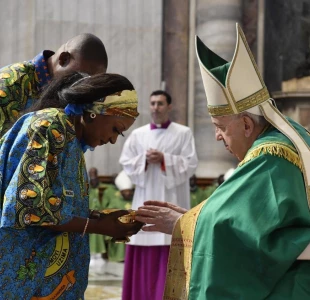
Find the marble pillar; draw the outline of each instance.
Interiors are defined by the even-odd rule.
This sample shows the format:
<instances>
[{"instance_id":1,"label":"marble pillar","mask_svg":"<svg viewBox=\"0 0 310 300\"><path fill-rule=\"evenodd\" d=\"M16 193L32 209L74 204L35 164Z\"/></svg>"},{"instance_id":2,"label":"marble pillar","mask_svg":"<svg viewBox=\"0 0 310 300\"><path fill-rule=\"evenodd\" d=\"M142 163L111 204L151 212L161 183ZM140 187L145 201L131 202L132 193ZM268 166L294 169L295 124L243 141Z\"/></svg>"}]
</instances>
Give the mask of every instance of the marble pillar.
<instances>
[{"instance_id":1,"label":"marble pillar","mask_svg":"<svg viewBox=\"0 0 310 300\"><path fill-rule=\"evenodd\" d=\"M188 103L187 99L188 89L188 65L189 27L189 0L171 0L167 1L163 1L163 11L164 15L163 22L163 51L162 55L163 65L163 80L165 83L165 88L172 98L172 110L170 114L171 120L183 125L187 125L187 117Z\"/></svg>"},{"instance_id":2,"label":"marble pillar","mask_svg":"<svg viewBox=\"0 0 310 300\"><path fill-rule=\"evenodd\" d=\"M235 47L236 39L236 22L240 22L242 14L242 0L196 0L196 33L209 48L228 61L232 59ZM229 153L225 149L222 142L216 142L215 137L214 128L207 110L207 103L199 68L198 63L196 58L195 63L194 88L195 93L194 98L194 133L199 161L199 165L196 174L199 177L217 177L221 174L225 173L228 169L237 165L237 160Z\"/></svg>"}]
</instances>

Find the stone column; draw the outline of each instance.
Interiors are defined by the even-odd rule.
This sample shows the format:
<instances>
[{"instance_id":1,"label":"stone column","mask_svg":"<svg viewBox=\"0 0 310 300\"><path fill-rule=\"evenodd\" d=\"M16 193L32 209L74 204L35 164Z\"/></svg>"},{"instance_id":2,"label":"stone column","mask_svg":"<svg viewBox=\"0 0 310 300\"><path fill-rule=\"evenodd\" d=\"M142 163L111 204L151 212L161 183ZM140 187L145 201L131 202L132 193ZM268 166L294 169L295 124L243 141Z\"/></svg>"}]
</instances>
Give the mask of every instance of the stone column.
<instances>
[{"instance_id":1,"label":"stone column","mask_svg":"<svg viewBox=\"0 0 310 300\"><path fill-rule=\"evenodd\" d=\"M208 47L226 60L231 61L234 52L236 40L236 22L240 22L242 14L242 0L197 0L196 13L196 30L197 34ZM199 161L199 165L196 174L199 177L216 177L226 172L228 169L237 165L237 160L229 153L225 149L222 142L216 142L215 137L214 128L207 110L207 103L199 68L198 63L196 58L195 65L195 79L194 83L195 87L194 132Z\"/></svg>"},{"instance_id":2,"label":"stone column","mask_svg":"<svg viewBox=\"0 0 310 300\"><path fill-rule=\"evenodd\" d=\"M188 67L189 25L189 0L168 0L163 2L164 19L163 26L163 75L163 80L165 83L165 88L172 98L172 111L169 117L176 122L187 126L187 117L188 101L187 97L188 91Z\"/></svg>"}]
</instances>

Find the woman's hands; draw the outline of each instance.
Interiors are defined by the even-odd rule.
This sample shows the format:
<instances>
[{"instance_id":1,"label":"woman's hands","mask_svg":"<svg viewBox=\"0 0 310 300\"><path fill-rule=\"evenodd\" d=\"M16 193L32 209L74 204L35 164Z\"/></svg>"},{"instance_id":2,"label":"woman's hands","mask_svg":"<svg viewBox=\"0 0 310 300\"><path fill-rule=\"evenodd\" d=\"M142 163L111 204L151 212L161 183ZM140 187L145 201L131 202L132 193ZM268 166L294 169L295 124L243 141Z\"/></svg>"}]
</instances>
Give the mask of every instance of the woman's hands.
<instances>
[{"instance_id":1,"label":"woman's hands","mask_svg":"<svg viewBox=\"0 0 310 300\"><path fill-rule=\"evenodd\" d=\"M89 233L96 233L110 236L116 239L123 239L127 236L130 236L135 234L140 230L143 225L144 224L138 221L135 221L131 223L124 223L119 220L120 217L129 214L129 211L125 210L118 210L113 212L106 214L101 213L99 218L94 220L95 219L89 220L93 222L92 223L89 229Z\"/></svg>"},{"instance_id":2,"label":"woman's hands","mask_svg":"<svg viewBox=\"0 0 310 300\"><path fill-rule=\"evenodd\" d=\"M129 211L125 210L118 210L107 214L99 214L95 217L93 213L88 222L87 223L87 218L75 217L67 223L61 225L57 225L47 226L49 229L62 232L78 232L82 234L87 226L86 231L88 233L93 233L111 236L116 239L124 240L126 236L130 236L137 233L144 224L138 221L130 223L122 223L118 218L125 215L129 215Z\"/></svg>"},{"instance_id":3,"label":"woman's hands","mask_svg":"<svg viewBox=\"0 0 310 300\"><path fill-rule=\"evenodd\" d=\"M144 202L144 206L140 207L136 212L136 220L148 224L152 224L149 226L143 226L142 231L157 231L168 234L172 234L175 225L179 217L188 211L176 205L167 202L163 202L153 200L155 201L148 201Z\"/></svg>"},{"instance_id":4,"label":"woman's hands","mask_svg":"<svg viewBox=\"0 0 310 300\"><path fill-rule=\"evenodd\" d=\"M119 217L130 214L128 210L117 210L108 214L99 213L96 218L94 214L91 214L86 230L87 233L92 233L106 235L113 237L116 240L123 240L127 237L135 234L143 227L142 230L147 231L158 231L163 233L172 234L175 224L180 216L187 212L187 210L168 202L154 201L146 201L143 206L136 211L135 222L129 223L122 223L119 219ZM87 218L75 217L72 220L65 224L61 225L48 226L50 229L63 232L78 232L83 233L87 222ZM146 223L151 225L150 226L142 226Z\"/></svg>"}]
</instances>

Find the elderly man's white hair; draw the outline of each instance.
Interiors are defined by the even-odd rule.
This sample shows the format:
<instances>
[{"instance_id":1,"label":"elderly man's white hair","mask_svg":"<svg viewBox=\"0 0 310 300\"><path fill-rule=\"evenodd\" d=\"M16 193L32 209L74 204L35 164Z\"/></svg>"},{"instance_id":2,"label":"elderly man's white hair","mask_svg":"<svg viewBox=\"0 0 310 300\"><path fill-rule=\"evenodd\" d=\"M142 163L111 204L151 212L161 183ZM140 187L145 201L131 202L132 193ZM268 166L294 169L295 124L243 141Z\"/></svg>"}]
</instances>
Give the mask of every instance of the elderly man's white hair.
<instances>
[{"instance_id":1,"label":"elderly man's white hair","mask_svg":"<svg viewBox=\"0 0 310 300\"><path fill-rule=\"evenodd\" d=\"M247 111L246 111L236 115L234 115L234 117L239 118L245 116L249 117L254 123L256 125L263 126L267 126L265 125L269 124L267 120L261 115L254 114Z\"/></svg>"}]
</instances>

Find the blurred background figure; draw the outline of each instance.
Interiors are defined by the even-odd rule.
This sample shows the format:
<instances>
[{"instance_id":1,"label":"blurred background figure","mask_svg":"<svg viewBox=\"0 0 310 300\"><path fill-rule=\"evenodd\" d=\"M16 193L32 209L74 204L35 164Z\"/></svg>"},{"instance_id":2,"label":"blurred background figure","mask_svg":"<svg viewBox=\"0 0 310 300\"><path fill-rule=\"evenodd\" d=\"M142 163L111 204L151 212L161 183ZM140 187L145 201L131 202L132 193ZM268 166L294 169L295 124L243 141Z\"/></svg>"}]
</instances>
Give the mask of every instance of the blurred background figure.
<instances>
[{"instance_id":1,"label":"blurred background figure","mask_svg":"<svg viewBox=\"0 0 310 300\"><path fill-rule=\"evenodd\" d=\"M90 266L90 270L94 270L97 272L103 271L103 266L105 265L105 261L102 257L102 254L106 252L104 241L104 236L95 234L89 234L90 250L91 255ZM98 170L94 167L89 169L89 180L90 184L89 191L89 210L102 210L101 197L100 188L104 188L104 184L100 183L98 175Z\"/></svg>"},{"instance_id":2,"label":"blurred background figure","mask_svg":"<svg viewBox=\"0 0 310 300\"><path fill-rule=\"evenodd\" d=\"M197 205L203 201L203 200L207 199L205 190L198 186L197 183L197 179L196 175L194 175L190 177L190 191L191 207L193 207ZM207 190L207 187L206 188Z\"/></svg>"},{"instance_id":3,"label":"blurred background figure","mask_svg":"<svg viewBox=\"0 0 310 300\"><path fill-rule=\"evenodd\" d=\"M125 142L120 159L120 163L135 185L135 191L133 199L133 209L140 207L146 200L153 199L172 202L188 209L190 205L190 194L188 181L195 171L198 162L193 135L189 127L170 121L169 114L172 108L172 98L166 91L158 90L152 92L149 99L149 108L152 122L134 130ZM125 270L123 284L123 299L142 299L162 300L169 252L171 241L171 236L157 232L148 232L140 231L137 236L132 236L131 240L126 247Z\"/></svg>"},{"instance_id":4,"label":"blurred background figure","mask_svg":"<svg viewBox=\"0 0 310 300\"><path fill-rule=\"evenodd\" d=\"M205 199L208 199L219 186L232 175L235 169L233 168L231 168L224 174L219 175L217 179L214 181L212 185L206 187L204 191L204 195ZM197 202L196 206L198 204Z\"/></svg>"},{"instance_id":5,"label":"blurred background figure","mask_svg":"<svg viewBox=\"0 0 310 300\"><path fill-rule=\"evenodd\" d=\"M191 203L191 207L193 207L197 205L203 201L209 198L218 187L226 180L232 175L235 169L231 168L224 174L219 175L217 179L215 180L214 181L212 185L207 185L204 189L198 186L197 182L197 178L195 174L190 179L190 191Z\"/></svg>"},{"instance_id":6,"label":"blurred background figure","mask_svg":"<svg viewBox=\"0 0 310 300\"><path fill-rule=\"evenodd\" d=\"M205 200L206 199L208 199L218 187L223 181L224 183L224 175L220 175L218 178L213 181L212 185L207 186L204 191Z\"/></svg>"},{"instance_id":7,"label":"blurred background figure","mask_svg":"<svg viewBox=\"0 0 310 300\"><path fill-rule=\"evenodd\" d=\"M228 180L233 174L235 170L235 168L231 168L229 169L228 169L226 173L224 175L224 181Z\"/></svg>"},{"instance_id":8,"label":"blurred background figure","mask_svg":"<svg viewBox=\"0 0 310 300\"><path fill-rule=\"evenodd\" d=\"M219 177L217 179L217 185L220 186L224 181L224 174L223 174L219 175Z\"/></svg>"},{"instance_id":9,"label":"blurred background figure","mask_svg":"<svg viewBox=\"0 0 310 300\"><path fill-rule=\"evenodd\" d=\"M102 209L125 209L127 210L131 208L133 195L134 191L134 187L130 179L123 170L116 177L114 181L115 185L109 185L105 190L103 195L102 204ZM109 261L118 262L124 261L125 253L125 244L121 243L117 243L111 242L111 238L105 236L104 242L105 244L106 256Z\"/></svg>"}]
</instances>

